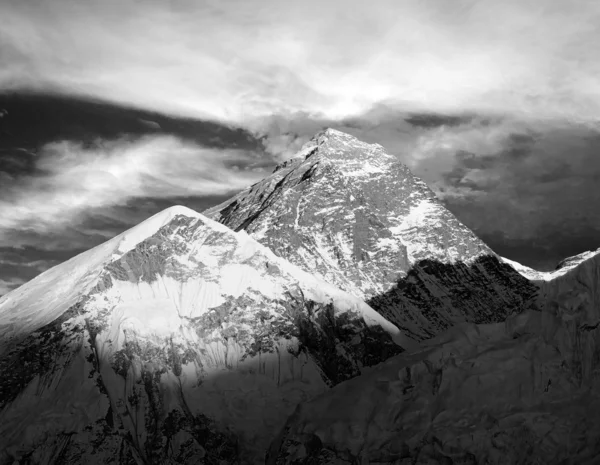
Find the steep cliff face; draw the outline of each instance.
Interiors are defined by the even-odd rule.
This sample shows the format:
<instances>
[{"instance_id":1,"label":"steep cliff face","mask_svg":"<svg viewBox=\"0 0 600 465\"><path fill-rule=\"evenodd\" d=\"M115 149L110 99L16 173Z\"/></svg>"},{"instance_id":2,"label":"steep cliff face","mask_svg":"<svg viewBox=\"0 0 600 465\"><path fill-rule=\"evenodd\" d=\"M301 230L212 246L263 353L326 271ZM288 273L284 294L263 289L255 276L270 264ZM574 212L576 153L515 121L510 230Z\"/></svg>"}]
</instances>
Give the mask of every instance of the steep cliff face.
<instances>
[{"instance_id":1,"label":"steep cliff face","mask_svg":"<svg viewBox=\"0 0 600 465\"><path fill-rule=\"evenodd\" d=\"M598 253L588 253L565 261L549 280L540 279L539 311L528 311L509 317L504 323L486 324L461 324L422 344L419 350L402 354L300 406L271 447L268 464L329 464L360 463L443 464L448 463L529 464L600 464L600 424L597 420L600 410L600 260Z\"/></svg>"},{"instance_id":2,"label":"steep cliff face","mask_svg":"<svg viewBox=\"0 0 600 465\"><path fill-rule=\"evenodd\" d=\"M0 463L125 463L153 464L176 463L260 463L273 432L279 430L296 404L362 372L366 368L401 352L406 343L398 329L359 299L321 281L280 258L242 232L237 233L184 207L173 207L108 242L50 270L0 299L0 330L4 336L0 348Z\"/></svg>"},{"instance_id":3,"label":"steep cliff face","mask_svg":"<svg viewBox=\"0 0 600 465\"><path fill-rule=\"evenodd\" d=\"M531 306L537 289L525 277L503 262L461 222L438 202L433 192L394 156L386 153L380 145L364 143L345 133L329 129L319 134L302 149L297 156L278 166L273 174L224 203L207 211L206 215L236 230L244 230L278 255L350 293L367 300L371 306L395 324L403 328L416 340L427 338L460 321L482 322L501 321L512 312Z\"/></svg>"},{"instance_id":4,"label":"steep cliff face","mask_svg":"<svg viewBox=\"0 0 600 465\"><path fill-rule=\"evenodd\" d=\"M547 313L561 322L561 351L569 355L565 362L572 371L577 383L581 385L589 385L597 382L596 378L600 371L600 251L582 253L564 260L559 265L552 278L538 283L540 287L539 298L539 305L544 307Z\"/></svg>"},{"instance_id":5,"label":"steep cliff face","mask_svg":"<svg viewBox=\"0 0 600 465\"><path fill-rule=\"evenodd\" d=\"M406 276L386 292L368 299L367 303L387 319L399 327L407 335L416 341L421 341L437 335L454 325L465 322L482 323L490 323L504 321L507 316L519 313L525 309L537 309L540 302L538 284L524 277L512 267L502 262L494 255L482 255L469 264L462 262L450 263L442 263L432 260L423 260L415 263Z\"/></svg>"}]
</instances>

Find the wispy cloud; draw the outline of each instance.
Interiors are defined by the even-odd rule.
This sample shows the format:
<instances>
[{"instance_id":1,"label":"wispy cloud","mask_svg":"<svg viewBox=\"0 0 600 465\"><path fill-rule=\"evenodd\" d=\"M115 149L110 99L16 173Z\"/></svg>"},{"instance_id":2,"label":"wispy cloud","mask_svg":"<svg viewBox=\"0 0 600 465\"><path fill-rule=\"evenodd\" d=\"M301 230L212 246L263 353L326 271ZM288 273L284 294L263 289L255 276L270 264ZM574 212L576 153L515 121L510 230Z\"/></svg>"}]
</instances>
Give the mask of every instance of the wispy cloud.
<instances>
[{"instance_id":1,"label":"wispy cloud","mask_svg":"<svg viewBox=\"0 0 600 465\"><path fill-rule=\"evenodd\" d=\"M588 0L561 1L517 0L462 0L450 3L444 0L379 0L375 2L348 0L289 2L276 0L172 1L97 0L83 3L69 0L4 0L0 6L0 57L3 64L0 74L0 89L32 88L61 90L182 115L206 117L249 126L259 126L263 116L300 112L327 119L338 119L363 113L380 101L406 108L436 111L470 110L492 112L524 112L540 116L595 120L600 111L600 59L597 44L600 40L600 3Z\"/></svg>"},{"instance_id":2,"label":"wispy cloud","mask_svg":"<svg viewBox=\"0 0 600 465\"><path fill-rule=\"evenodd\" d=\"M167 198L181 196L211 196L229 193L243 188L266 175L262 168L253 168L256 156L245 151L204 148L174 137L160 136L148 136L134 140L122 139L110 141L98 141L91 146L84 147L80 143L64 141L47 144L40 152L36 165L36 173L26 177L21 177L0 186L0 239L5 238L10 231L20 231L20 236L25 231L31 231L38 235L77 224L86 214L102 208L123 205L135 198ZM17 246L18 238L11 233L11 244Z\"/></svg>"}]
</instances>

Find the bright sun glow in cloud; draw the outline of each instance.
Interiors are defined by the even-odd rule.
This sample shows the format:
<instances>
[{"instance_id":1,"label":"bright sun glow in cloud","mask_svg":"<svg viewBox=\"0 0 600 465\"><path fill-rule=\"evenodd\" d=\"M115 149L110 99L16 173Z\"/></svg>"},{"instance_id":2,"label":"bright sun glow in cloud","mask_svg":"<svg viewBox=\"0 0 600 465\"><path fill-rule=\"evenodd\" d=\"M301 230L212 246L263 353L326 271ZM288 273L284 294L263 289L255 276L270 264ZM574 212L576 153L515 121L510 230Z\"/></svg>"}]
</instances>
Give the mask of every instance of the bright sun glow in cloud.
<instances>
[{"instance_id":1,"label":"bright sun glow in cloud","mask_svg":"<svg viewBox=\"0 0 600 465\"><path fill-rule=\"evenodd\" d=\"M211 118L245 126L258 126L257 117L299 111L334 119L360 114L378 102L396 103L406 109L437 111L469 110L528 113L538 116L595 120L600 112L600 49L594 45L600 42L600 3L593 0L553 1L525 0L455 0L379 0L372 2L342 0L293 2L282 0L179 0L167 1L101 0L82 2L71 0L4 0L0 6L0 59L0 89L32 88L61 90L181 115Z\"/></svg>"}]
</instances>

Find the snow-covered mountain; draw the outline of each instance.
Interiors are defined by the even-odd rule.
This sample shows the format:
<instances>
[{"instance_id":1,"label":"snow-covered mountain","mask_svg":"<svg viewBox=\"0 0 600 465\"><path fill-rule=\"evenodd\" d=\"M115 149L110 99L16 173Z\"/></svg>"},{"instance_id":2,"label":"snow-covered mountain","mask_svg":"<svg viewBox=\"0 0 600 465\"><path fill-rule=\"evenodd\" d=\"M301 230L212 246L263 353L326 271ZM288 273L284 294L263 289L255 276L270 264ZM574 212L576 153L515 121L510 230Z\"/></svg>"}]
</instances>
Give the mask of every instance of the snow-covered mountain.
<instances>
[{"instance_id":1,"label":"snow-covered mountain","mask_svg":"<svg viewBox=\"0 0 600 465\"><path fill-rule=\"evenodd\" d=\"M0 299L0 444L0 464L26 463L39 464L120 463L156 464L177 463L261 463L272 433L279 430L296 404L356 375L410 346L400 331L360 299L318 279L282 259L241 231L237 233L185 207L174 207L160 213L123 234L44 273Z\"/></svg>"},{"instance_id":2,"label":"snow-covered mountain","mask_svg":"<svg viewBox=\"0 0 600 465\"><path fill-rule=\"evenodd\" d=\"M326 280L357 295L371 297L386 291L416 263L426 258L444 263L470 262L483 255L490 254L491 250L437 201L434 194L423 181L413 175L407 167L377 144L367 144L347 134L328 128L308 142L295 157L279 165L271 175L222 204L203 213L236 230L244 230L277 253L303 268L320 275Z\"/></svg>"},{"instance_id":3,"label":"snow-covered mountain","mask_svg":"<svg viewBox=\"0 0 600 465\"><path fill-rule=\"evenodd\" d=\"M352 380L345 382L311 401L300 405L271 447L267 464L342 464L365 463L430 464L454 463L485 464L600 464L600 296L600 255L597 250L566 259L557 270L540 280L539 311L530 310L511 316L503 323L458 325L436 337L422 343L419 349L396 356Z\"/></svg>"},{"instance_id":4,"label":"snow-covered mountain","mask_svg":"<svg viewBox=\"0 0 600 465\"><path fill-rule=\"evenodd\" d=\"M203 213L235 230L245 230L254 238L294 264L355 295L366 299L370 305L417 341L429 338L452 325L464 321L480 323L502 321L510 314L530 305L535 298L536 288L516 270L504 262L438 201L431 189L394 156L389 154L379 144L367 144L347 134L328 128L309 141L295 157L279 165L271 175L222 204Z\"/></svg>"},{"instance_id":5,"label":"snow-covered mountain","mask_svg":"<svg viewBox=\"0 0 600 465\"><path fill-rule=\"evenodd\" d=\"M339 131L327 130L314 137L296 157L278 166L272 175L203 215L181 206L170 208L105 243L43 273L0 299L0 464L259 464L269 449L268 464L421 463L563 463L571 453L581 463L600 463L598 378L600 358L599 250L565 260L553 273L541 273L496 255L437 201L432 191L379 145L369 145Z\"/></svg>"}]
</instances>

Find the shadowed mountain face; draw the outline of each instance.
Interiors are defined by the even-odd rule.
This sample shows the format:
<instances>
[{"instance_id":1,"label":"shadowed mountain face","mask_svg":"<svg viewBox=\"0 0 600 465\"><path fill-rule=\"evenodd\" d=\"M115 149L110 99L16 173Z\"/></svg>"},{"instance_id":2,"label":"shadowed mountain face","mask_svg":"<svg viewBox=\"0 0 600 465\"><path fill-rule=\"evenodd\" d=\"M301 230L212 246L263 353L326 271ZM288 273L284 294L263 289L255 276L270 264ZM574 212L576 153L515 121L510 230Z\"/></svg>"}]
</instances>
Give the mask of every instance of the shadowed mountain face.
<instances>
[{"instance_id":1,"label":"shadowed mountain face","mask_svg":"<svg viewBox=\"0 0 600 465\"><path fill-rule=\"evenodd\" d=\"M365 369L401 352L402 334L361 300L315 278L278 257L243 233L236 233L186 208L171 208L119 236L52 269L0 299L0 371L4 374L0 384L0 436L3 442L0 463L83 463L260 463L270 440L298 403L359 374Z\"/></svg>"},{"instance_id":2,"label":"shadowed mountain face","mask_svg":"<svg viewBox=\"0 0 600 465\"><path fill-rule=\"evenodd\" d=\"M600 304L597 291L600 284L600 260L597 254L589 255L564 273L541 283L538 306L541 311L528 311L508 317L504 323L458 325L420 345L420 349L391 358L369 372L299 406L271 448L267 464L337 464L372 463L449 464L453 463L486 464L600 464L600 424L597 420L600 408Z\"/></svg>"},{"instance_id":3,"label":"shadowed mountain face","mask_svg":"<svg viewBox=\"0 0 600 465\"><path fill-rule=\"evenodd\" d=\"M510 266L501 264L494 253L437 200L433 192L403 164L376 144L366 144L347 134L330 129L319 134L303 148L296 157L278 166L273 174L224 203L207 211L206 215L236 230L244 230L282 257L329 282L357 296L367 299L376 310L402 328L416 341L426 339L459 322L501 322L512 312L517 312L532 304L536 288Z\"/></svg>"},{"instance_id":4,"label":"shadowed mountain face","mask_svg":"<svg viewBox=\"0 0 600 465\"><path fill-rule=\"evenodd\" d=\"M518 313L528 308L536 308L539 289L536 285L518 273L510 266L502 262L495 255L483 255L468 265L462 262L452 263L443 263L432 260L422 260L415 264L405 277L401 278L398 283L386 292L368 299L368 304L414 339L420 341L431 338L454 325L466 322L479 323L490 323L502 321L509 315Z\"/></svg>"}]
</instances>

